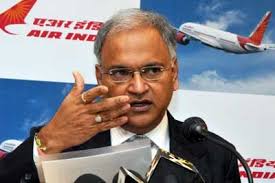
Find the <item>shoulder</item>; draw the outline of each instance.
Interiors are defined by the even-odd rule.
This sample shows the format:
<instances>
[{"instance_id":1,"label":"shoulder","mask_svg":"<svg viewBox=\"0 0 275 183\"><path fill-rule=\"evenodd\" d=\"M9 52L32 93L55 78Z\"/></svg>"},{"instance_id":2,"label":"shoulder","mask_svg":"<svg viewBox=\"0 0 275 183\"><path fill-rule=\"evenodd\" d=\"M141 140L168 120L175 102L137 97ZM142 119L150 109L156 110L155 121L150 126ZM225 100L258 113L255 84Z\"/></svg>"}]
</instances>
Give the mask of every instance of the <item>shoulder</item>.
<instances>
[{"instance_id":1,"label":"shoulder","mask_svg":"<svg viewBox=\"0 0 275 183\"><path fill-rule=\"evenodd\" d=\"M219 144L218 144L207 138L205 138L200 141L196 141L196 142L186 138L184 135L182 127L183 122L175 119L173 117L170 113L168 113L170 137L172 141L176 141L178 145L185 146L183 147L187 148L191 150L193 154L200 156L203 154L207 154L208 157L217 156L221 158L226 158L223 160L230 160L232 157L232 153L229 149L224 147ZM235 149L234 145L229 142L220 136L216 134L210 132L211 137L212 137L218 141L219 141L232 149Z\"/></svg>"}]
</instances>

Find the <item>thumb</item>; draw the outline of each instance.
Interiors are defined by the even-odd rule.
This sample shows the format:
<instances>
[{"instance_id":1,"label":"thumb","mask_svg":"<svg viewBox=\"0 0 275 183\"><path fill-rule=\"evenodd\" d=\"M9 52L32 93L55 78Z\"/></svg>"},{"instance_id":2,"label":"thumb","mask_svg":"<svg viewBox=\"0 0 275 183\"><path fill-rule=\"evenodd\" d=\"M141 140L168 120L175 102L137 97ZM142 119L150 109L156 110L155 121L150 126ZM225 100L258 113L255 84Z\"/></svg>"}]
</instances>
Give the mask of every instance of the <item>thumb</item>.
<instances>
[{"instance_id":1,"label":"thumb","mask_svg":"<svg viewBox=\"0 0 275 183\"><path fill-rule=\"evenodd\" d=\"M84 89L84 80L82 76L78 71L74 71L73 74L73 75L75 82L73 87L71 91L71 94L76 95L80 95Z\"/></svg>"}]
</instances>

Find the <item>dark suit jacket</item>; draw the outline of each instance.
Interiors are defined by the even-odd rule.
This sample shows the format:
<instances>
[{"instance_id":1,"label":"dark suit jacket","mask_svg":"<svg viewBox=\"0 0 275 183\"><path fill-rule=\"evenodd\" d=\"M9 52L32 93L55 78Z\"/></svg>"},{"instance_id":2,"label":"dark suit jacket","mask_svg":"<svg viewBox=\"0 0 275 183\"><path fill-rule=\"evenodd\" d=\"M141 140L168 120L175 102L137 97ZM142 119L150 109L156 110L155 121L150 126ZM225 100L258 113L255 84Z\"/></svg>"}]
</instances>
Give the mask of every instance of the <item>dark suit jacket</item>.
<instances>
[{"instance_id":1,"label":"dark suit jacket","mask_svg":"<svg viewBox=\"0 0 275 183\"><path fill-rule=\"evenodd\" d=\"M168 112L169 129L170 139L170 152L176 155L186 159L193 163L197 168L207 183L240 183L237 161L234 155L226 149L207 140L200 142L191 142L184 138L180 130L180 122L174 119ZM24 181L27 182L38 182L37 172L33 160L33 148L34 130L32 130L30 137L23 142L19 147L0 161L0 182L10 182L8 183ZM110 131L106 131L98 134L82 145L68 149L65 151L79 150L93 148L97 148L111 145L110 142ZM217 137L222 140L222 137Z\"/></svg>"}]
</instances>

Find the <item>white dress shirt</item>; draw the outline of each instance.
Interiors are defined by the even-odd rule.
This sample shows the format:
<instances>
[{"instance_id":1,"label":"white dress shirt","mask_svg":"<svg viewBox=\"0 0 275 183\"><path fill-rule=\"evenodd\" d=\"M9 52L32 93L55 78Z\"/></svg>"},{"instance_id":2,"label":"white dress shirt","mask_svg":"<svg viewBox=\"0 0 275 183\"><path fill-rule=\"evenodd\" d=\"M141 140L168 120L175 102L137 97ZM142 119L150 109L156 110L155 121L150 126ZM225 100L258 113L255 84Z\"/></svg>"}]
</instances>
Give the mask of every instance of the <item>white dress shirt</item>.
<instances>
[{"instance_id":1,"label":"white dress shirt","mask_svg":"<svg viewBox=\"0 0 275 183\"><path fill-rule=\"evenodd\" d=\"M158 147L167 151L170 151L170 140L168 122L167 112L166 112L162 120L157 127L156 127L151 131L143 135L145 135L146 136L158 146ZM121 144L131 137L135 135L135 134L125 130L124 129L120 127L115 127L117 128L113 128L110 130L111 140L111 145L113 146ZM34 140L33 147L33 156L34 162L36 166L40 181L44 183L44 179L42 167L37 148L35 141ZM157 151L157 147L153 146L151 150L152 156L153 159Z\"/></svg>"},{"instance_id":2,"label":"white dress shirt","mask_svg":"<svg viewBox=\"0 0 275 183\"><path fill-rule=\"evenodd\" d=\"M170 150L170 138L169 134L168 121L167 112L166 112L162 120L159 124L159 125L149 132L143 135L147 136L154 144L155 144L160 148L165 150L169 152ZM116 127L111 129L111 144L112 146L121 144L130 138L135 135L134 133L127 131L120 127ZM157 149L156 145L155 147L154 145L152 148L152 158L155 156Z\"/></svg>"}]
</instances>

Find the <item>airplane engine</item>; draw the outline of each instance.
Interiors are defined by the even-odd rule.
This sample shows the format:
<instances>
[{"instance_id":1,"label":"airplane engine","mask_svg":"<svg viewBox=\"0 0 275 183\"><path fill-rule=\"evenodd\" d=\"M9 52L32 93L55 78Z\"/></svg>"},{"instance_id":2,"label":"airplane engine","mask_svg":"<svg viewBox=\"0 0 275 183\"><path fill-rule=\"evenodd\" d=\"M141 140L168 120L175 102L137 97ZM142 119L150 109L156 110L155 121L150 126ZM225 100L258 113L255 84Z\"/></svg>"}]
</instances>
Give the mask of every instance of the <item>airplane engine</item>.
<instances>
[{"instance_id":1,"label":"airplane engine","mask_svg":"<svg viewBox=\"0 0 275 183\"><path fill-rule=\"evenodd\" d=\"M187 35L183 33L178 31L176 37L177 43L185 45L189 44L190 40L187 36Z\"/></svg>"},{"instance_id":2,"label":"airplane engine","mask_svg":"<svg viewBox=\"0 0 275 183\"><path fill-rule=\"evenodd\" d=\"M0 159L4 158L5 157L7 153L4 151L0 150Z\"/></svg>"}]
</instances>

